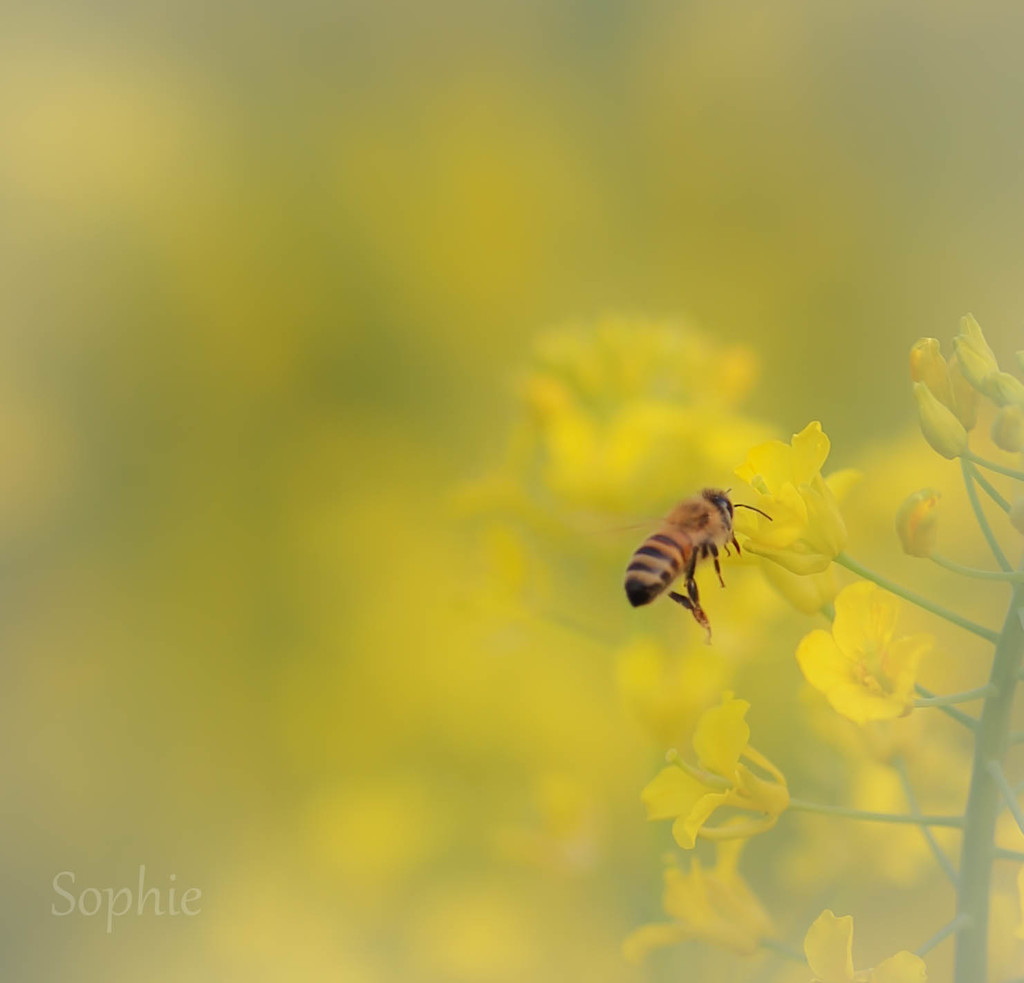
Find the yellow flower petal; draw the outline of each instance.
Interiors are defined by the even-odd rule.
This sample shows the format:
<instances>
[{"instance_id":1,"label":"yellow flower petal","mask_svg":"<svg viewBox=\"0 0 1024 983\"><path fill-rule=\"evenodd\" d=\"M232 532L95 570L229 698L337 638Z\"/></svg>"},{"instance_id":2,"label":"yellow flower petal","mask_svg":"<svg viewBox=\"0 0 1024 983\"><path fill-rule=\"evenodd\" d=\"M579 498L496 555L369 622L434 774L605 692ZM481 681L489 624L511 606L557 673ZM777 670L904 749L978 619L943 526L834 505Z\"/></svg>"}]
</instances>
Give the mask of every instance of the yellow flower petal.
<instances>
[{"instance_id":1,"label":"yellow flower petal","mask_svg":"<svg viewBox=\"0 0 1024 983\"><path fill-rule=\"evenodd\" d=\"M640 927L628 935L622 945L623 956L628 962L639 964L652 950L682 942L687 938L686 927L679 923L652 923Z\"/></svg>"},{"instance_id":2,"label":"yellow flower petal","mask_svg":"<svg viewBox=\"0 0 1024 983\"><path fill-rule=\"evenodd\" d=\"M708 790L698 781L679 767L670 766L662 769L641 792L641 800L646 808L648 820L666 819L689 813L695 805Z\"/></svg>"},{"instance_id":3,"label":"yellow flower petal","mask_svg":"<svg viewBox=\"0 0 1024 983\"><path fill-rule=\"evenodd\" d=\"M899 611L899 604L895 597L868 581L859 581L842 590L835 600L835 616L832 633L837 644L844 654L852 656L867 649L882 648L888 644L892 637Z\"/></svg>"},{"instance_id":4,"label":"yellow flower petal","mask_svg":"<svg viewBox=\"0 0 1024 983\"><path fill-rule=\"evenodd\" d=\"M746 701L734 698L730 693L726 693L721 704L704 712L698 722L693 739L693 746L702 767L728 778L732 779L742 752L749 742L750 730L744 718L751 705Z\"/></svg>"},{"instance_id":5,"label":"yellow flower petal","mask_svg":"<svg viewBox=\"0 0 1024 983\"><path fill-rule=\"evenodd\" d=\"M849 915L838 919L832 911L826 909L808 930L804 942L804 950L808 963L816 978L817 983L854 983L852 952L853 919Z\"/></svg>"},{"instance_id":6,"label":"yellow flower petal","mask_svg":"<svg viewBox=\"0 0 1024 983\"><path fill-rule=\"evenodd\" d=\"M926 965L921 958L907 951L902 951L885 960L869 973L869 983L926 983L927 979Z\"/></svg>"},{"instance_id":7,"label":"yellow flower petal","mask_svg":"<svg viewBox=\"0 0 1024 983\"><path fill-rule=\"evenodd\" d=\"M725 804L729 799L732 793L728 791L719 793L708 792L695 803L688 812L680 814L673 824L672 830L675 841L681 848L689 850L694 848L698 833L717 808Z\"/></svg>"},{"instance_id":8,"label":"yellow flower petal","mask_svg":"<svg viewBox=\"0 0 1024 983\"><path fill-rule=\"evenodd\" d=\"M798 434L794 435L792 442L794 463L795 484L807 483L817 474L827 458L830 451L830 440L823 432L819 421L812 421Z\"/></svg>"}]
</instances>

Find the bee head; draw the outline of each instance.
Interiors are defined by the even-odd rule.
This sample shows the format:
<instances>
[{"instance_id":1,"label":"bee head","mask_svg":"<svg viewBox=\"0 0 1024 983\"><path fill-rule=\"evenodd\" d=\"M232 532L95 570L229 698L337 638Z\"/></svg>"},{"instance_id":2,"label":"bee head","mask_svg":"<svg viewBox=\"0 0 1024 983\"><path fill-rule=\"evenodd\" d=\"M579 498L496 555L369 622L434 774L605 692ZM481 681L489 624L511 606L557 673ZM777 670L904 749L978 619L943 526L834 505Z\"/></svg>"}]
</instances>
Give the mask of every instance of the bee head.
<instances>
[{"instance_id":1,"label":"bee head","mask_svg":"<svg viewBox=\"0 0 1024 983\"><path fill-rule=\"evenodd\" d=\"M729 489L724 490L708 488L703 490L702 497L710 503L722 511L723 514L731 520L734 510L733 504L728 496Z\"/></svg>"}]
</instances>

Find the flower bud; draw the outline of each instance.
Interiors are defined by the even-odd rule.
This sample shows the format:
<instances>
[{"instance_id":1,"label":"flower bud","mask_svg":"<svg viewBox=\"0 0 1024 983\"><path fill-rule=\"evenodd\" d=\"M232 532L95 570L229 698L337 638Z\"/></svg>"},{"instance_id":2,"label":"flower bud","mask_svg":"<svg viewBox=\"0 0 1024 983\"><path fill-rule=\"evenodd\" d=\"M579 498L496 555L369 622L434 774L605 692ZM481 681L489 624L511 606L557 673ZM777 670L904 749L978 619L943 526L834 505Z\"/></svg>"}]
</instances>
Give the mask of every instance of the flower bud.
<instances>
[{"instance_id":1,"label":"flower bud","mask_svg":"<svg viewBox=\"0 0 1024 983\"><path fill-rule=\"evenodd\" d=\"M923 382L940 401L952 409L954 405L950 382L949 370L945 359L941 353L939 340L933 338L920 338L910 351L910 366L912 381Z\"/></svg>"},{"instance_id":2,"label":"flower bud","mask_svg":"<svg viewBox=\"0 0 1024 983\"><path fill-rule=\"evenodd\" d=\"M1024 403L1024 385L1017 378L1006 372L997 372L989 376L984 391L998 406L1005 406Z\"/></svg>"},{"instance_id":3,"label":"flower bud","mask_svg":"<svg viewBox=\"0 0 1024 983\"><path fill-rule=\"evenodd\" d=\"M1018 405L1009 405L999 410L993 421L991 432L992 439L997 446L1008 452L1019 452L1024 450L1024 412Z\"/></svg>"},{"instance_id":4,"label":"flower bud","mask_svg":"<svg viewBox=\"0 0 1024 983\"><path fill-rule=\"evenodd\" d=\"M994 354L985 339L979 324L972 315L967 315L960 320L960 332L953 341L955 352L959 359L963 373L972 386L985 393L986 383L991 375L1000 370Z\"/></svg>"},{"instance_id":5,"label":"flower bud","mask_svg":"<svg viewBox=\"0 0 1024 983\"><path fill-rule=\"evenodd\" d=\"M976 425L978 408L979 393L969 382L964 375L958 358L954 355L949 361L948 365L949 369L950 385L953 396L952 410L968 432Z\"/></svg>"},{"instance_id":6,"label":"flower bud","mask_svg":"<svg viewBox=\"0 0 1024 983\"><path fill-rule=\"evenodd\" d=\"M1016 499L1012 504L1009 513L1009 517L1010 521L1017 531L1024 534L1024 495Z\"/></svg>"},{"instance_id":7,"label":"flower bud","mask_svg":"<svg viewBox=\"0 0 1024 983\"><path fill-rule=\"evenodd\" d=\"M905 553L912 556L923 557L930 556L934 548L938 530L938 520L937 505L941 493L933 489L923 489L908 496L900 506L895 516L895 527Z\"/></svg>"},{"instance_id":8,"label":"flower bud","mask_svg":"<svg viewBox=\"0 0 1024 983\"><path fill-rule=\"evenodd\" d=\"M924 383L918 381L914 386L914 394L917 401L919 421L922 432L928 442L936 452L948 459L953 459L961 455L967 448L967 433L963 425L949 408L940 403Z\"/></svg>"}]
</instances>

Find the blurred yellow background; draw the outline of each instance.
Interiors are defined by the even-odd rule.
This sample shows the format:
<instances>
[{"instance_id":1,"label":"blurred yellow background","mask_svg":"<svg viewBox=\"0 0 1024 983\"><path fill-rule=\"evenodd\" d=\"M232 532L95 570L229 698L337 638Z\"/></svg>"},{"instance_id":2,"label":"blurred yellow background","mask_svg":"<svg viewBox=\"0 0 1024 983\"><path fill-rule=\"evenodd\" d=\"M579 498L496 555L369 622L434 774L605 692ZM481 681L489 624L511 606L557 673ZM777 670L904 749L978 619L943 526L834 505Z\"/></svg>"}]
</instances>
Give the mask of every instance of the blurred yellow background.
<instances>
[{"instance_id":1,"label":"blurred yellow background","mask_svg":"<svg viewBox=\"0 0 1024 983\"><path fill-rule=\"evenodd\" d=\"M1024 10L1016 4L582 2L198 4L161 7L51 2L4 11L0 48L0 561L3 589L2 976L14 981L343 981L347 983L805 979L799 970L688 945L635 969L619 953L628 931L657 917L666 829L645 823L638 795L686 720L730 686L753 701L752 728L805 786L838 788L836 749L808 747L809 702L791 652L810 621L789 611L751 569L725 571L733 592L708 604L721 639L709 654L677 610L629 611L621 594L621 571L642 533L621 531L705 484L729 484L749 445L820 419L834 443L830 467L860 466L867 476L853 509L864 555L992 621L1000 615L984 590L971 596L898 554L890 516L908 491L946 481L951 513L961 506L953 474L915 436L906 352L918 335L951 336L960 314L972 309L1001 356L1022 347ZM700 340L687 357L697 374L675 395L693 411L686 454L662 459L659 482L625 481L610 490L549 474L528 518L507 496L523 426L546 426L543 369L564 325L611 325L659 359L658 331ZM784 933L796 941L824 905L855 910L865 960L922 942L947 915L917 833L860 829L789 821L750 849L750 877ZM134 886L142 863L152 884L202 888L198 917L121 917L108 936L99 917L52 917L54 874L74 870L78 888ZM871 838L893 861L853 875ZM981 552L966 523L952 543ZM676 707L662 675L678 671ZM946 676L975 684L965 662ZM771 655L757 653L770 624Z\"/></svg>"}]
</instances>

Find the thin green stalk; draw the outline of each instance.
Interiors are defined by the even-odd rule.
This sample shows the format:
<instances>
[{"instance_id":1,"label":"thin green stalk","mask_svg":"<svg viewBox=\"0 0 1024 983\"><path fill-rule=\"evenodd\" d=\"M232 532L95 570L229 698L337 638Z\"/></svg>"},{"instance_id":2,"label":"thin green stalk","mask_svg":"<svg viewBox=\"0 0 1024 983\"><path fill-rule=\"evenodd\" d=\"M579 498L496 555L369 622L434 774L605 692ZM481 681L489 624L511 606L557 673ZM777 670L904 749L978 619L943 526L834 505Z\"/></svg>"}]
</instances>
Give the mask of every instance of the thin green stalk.
<instances>
[{"instance_id":1,"label":"thin green stalk","mask_svg":"<svg viewBox=\"0 0 1024 983\"><path fill-rule=\"evenodd\" d=\"M1000 808L1000 786L989 764L1001 761L1008 746L1012 708L1018 674L1024 654L1024 625L1018 612L1024 601L1024 585L1017 584L1014 591L995 649L990 680L998 692L986 698L977 727L974 757L964 825L957 903L957 913L967 917L970 921L958 935L955 962L955 983L978 983L987 979L987 947L992 864L994 857L995 830Z\"/></svg>"},{"instance_id":2,"label":"thin green stalk","mask_svg":"<svg viewBox=\"0 0 1024 983\"><path fill-rule=\"evenodd\" d=\"M967 461L961 458L961 467L968 496L980 527L998 564L1003 571L1010 571L1012 567L999 545L980 503L974 483L973 476L976 472Z\"/></svg>"},{"instance_id":3,"label":"thin green stalk","mask_svg":"<svg viewBox=\"0 0 1024 983\"><path fill-rule=\"evenodd\" d=\"M977 719L967 714L952 706L948 706L936 705L936 709L950 717L969 729L973 731L977 728ZM937 699L936 695L921 685L915 685L915 691L923 697L927 699Z\"/></svg>"},{"instance_id":4,"label":"thin green stalk","mask_svg":"<svg viewBox=\"0 0 1024 983\"><path fill-rule=\"evenodd\" d=\"M1003 771L1001 764L997 760L989 761L988 770L999 789L1006 805L1009 809L1022 833L1024 833L1024 813Z\"/></svg>"},{"instance_id":5,"label":"thin green stalk","mask_svg":"<svg viewBox=\"0 0 1024 983\"><path fill-rule=\"evenodd\" d=\"M1024 472L1018 471L980 457L970 451L965 451L962 456L962 460L964 459L978 466L1014 479L1024 481Z\"/></svg>"},{"instance_id":6,"label":"thin green stalk","mask_svg":"<svg viewBox=\"0 0 1024 983\"><path fill-rule=\"evenodd\" d=\"M1016 851L1000 847L996 847L994 855L995 859L1011 861L1017 863L1024 862L1024 852Z\"/></svg>"},{"instance_id":7,"label":"thin green stalk","mask_svg":"<svg viewBox=\"0 0 1024 983\"><path fill-rule=\"evenodd\" d=\"M998 633L975 623L905 588L870 570L844 553L840 553L834 560L862 578L872 581L890 592L990 642L995 642L999 637Z\"/></svg>"},{"instance_id":8,"label":"thin green stalk","mask_svg":"<svg viewBox=\"0 0 1024 983\"><path fill-rule=\"evenodd\" d=\"M957 932L966 927L968 920L967 916L961 914L957 916L917 949L916 953L919 957L923 957L947 938Z\"/></svg>"},{"instance_id":9,"label":"thin green stalk","mask_svg":"<svg viewBox=\"0 0 1024 983\"><path fill-rule=\"evenodd\" d=\"M835 805L809 802L801 799L790 799L789 810L823 814L863 821L902 824L959 828L963 826L963 818L959 816L921 815L900 814L859 810Z\"/></svg>"},{"instance_id":10,"label":"thin green stalk","mask_svg":"<svg viewBox=\"0 0 1024 983\"><path fill-rule=\"evenodd\" d=\"M940 708L973 701L995 694L998 690L990 684L975 689L958 693L942 696L923 697L915 700L914 707L931 707Z\"/></svg>"},{"instance_id":11,"label":"thin green stalk","mask_svg":"<svg viewBox=\"0 0 1024 983\"><path fill-rule=\"evenodd\" d=\"M1017 583L1024 582L1024 578L1021 574L1005 571L990 571L967 566L949 559L938 553L931 553L930 559L939 566L958 574L975 579L990 581L1000 581L1006 583Z\"/></svg>"},{"instance_id":12,"label":"thin green stalk","mask_svg":"<svg viewBox=\"0 0 1024 983\"><path fill-rule=\"evenodd\" d=\"M969 469L972 477L993 501L998 506L1005 512L1010 512L1010 504L988 480L981 471L968 461L967 466Z\"/></svg>"},{"instance_id":13,"label":"thin green stalk","mask_svg":"<svg viewBox=\"0 0 1024 983\"><path fill-rule=\"evenodd\" d=\"M921 832L933 854L936 861L955 888L957 881L957 875L952 863L939 844L929 827L921 825ZM896 759L894 765L900 778L911 815L920 819L921 815L919 806L905 763L902 759Z\"/></svg>"}]
</instances>

